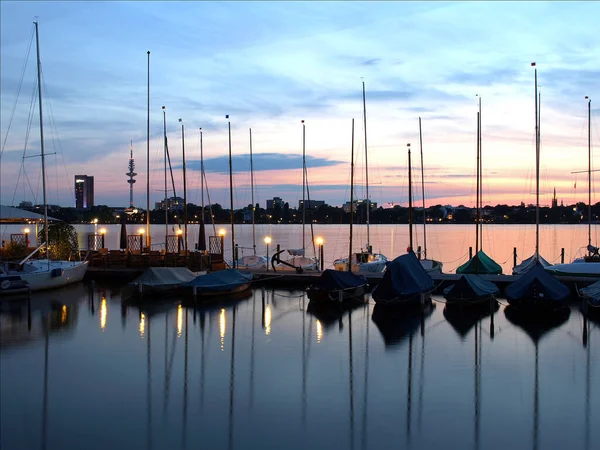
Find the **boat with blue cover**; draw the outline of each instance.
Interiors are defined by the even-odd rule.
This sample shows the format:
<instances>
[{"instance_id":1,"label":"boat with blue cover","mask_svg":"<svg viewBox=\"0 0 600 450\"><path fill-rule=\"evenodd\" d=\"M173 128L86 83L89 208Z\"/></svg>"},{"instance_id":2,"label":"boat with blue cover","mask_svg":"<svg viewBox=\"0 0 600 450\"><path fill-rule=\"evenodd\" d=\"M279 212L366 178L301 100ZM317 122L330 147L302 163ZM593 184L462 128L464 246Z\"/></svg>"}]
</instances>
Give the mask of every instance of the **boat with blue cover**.
<instances>
[{"instance_id":1,"label":"boat with blue cover","mask_svg":"<svg viewBox=\"0 0 600 450\"><path fill-rule=\"evenodd\" d=\"M380 282L375 288L372 293L372 297L378 305L395 306L400 306L419 305L424 301L426 295L428 303L430 300L427 295L433 290L434 286L433 280L423 267L417 258L414 252L410 252L400 256L386 263L386 269Z\"/></svg>"},{"instance_id":2,"label":"boat with blue cover","mask_svg":"<svg viewBox=\"0 0 600 450\"><path fill-rule=\"evenodd\" d=\"M475 306L488 305L492 302L495 302L495 295L499 292L499 288L494 284L482 278L481 276L473 274L463 274L456 283L446 288L443 293L447 306L451 307L455 306L460 307L467 306L471 307Z\"/></svg>"},{"instance_id":3,"label":"boat with blue cover","mask_svg":"<svg viewBox=\"0 0 600 450\"><path fill-rule=\"evenodd\" d=\"M541 263L537 263L534 267L524 274L516 281L508 286L505 290L505 296L512 307L523 313L538 314L551 313L567 307L567 302L569 298L570 294L569 288L551 275L546 271Z\"/></svg>"},{"instance_id":4,"label":"boat with blue cover","mask_svg":"<svg viewBox=\"0 0 600 450\"><path fill-rule=\"evenodd\" d=\"M308 296L311 301L334 302L346 301L364 303L364 296L368 283L366 277L360 274L344 271L338 271L331 269L326 269L321 275L318 280L307 289Z\"/></svg>"},{"instance_id":5,"label":"boat with blue cover","mask_svg":"<svg viewBox=\"0 0 600 450\"><path fill-rule=\"evenodd\" d=\"M198 276L192 280L182 285L185 290L191 290L195 296L207 297L224 296L230 295L245 291L250 288L253 279L253 275L249 273L243 273L236 269L227 269Z\"/></svg>"}]
</instances>

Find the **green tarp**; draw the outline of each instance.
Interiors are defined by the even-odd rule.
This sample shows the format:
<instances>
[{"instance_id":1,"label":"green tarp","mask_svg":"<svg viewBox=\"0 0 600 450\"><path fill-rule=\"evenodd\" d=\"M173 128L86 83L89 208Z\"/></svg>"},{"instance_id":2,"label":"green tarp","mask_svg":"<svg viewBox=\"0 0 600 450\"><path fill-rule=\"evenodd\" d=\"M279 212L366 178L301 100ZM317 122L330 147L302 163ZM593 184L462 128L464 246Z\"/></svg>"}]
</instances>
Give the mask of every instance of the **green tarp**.
<instances>
[{"instance_id":1,"label":"green tarp","mask_svg":"<svg viewBox=\"0 0 600 450\"><path fill-rule=\"evenodd\" d=\"M476 255L464 264L457 268L456 273L461 274L502 274L502 269L500 265L499 265L485 254L481 249Z\"/></svg>"}]
</instances>

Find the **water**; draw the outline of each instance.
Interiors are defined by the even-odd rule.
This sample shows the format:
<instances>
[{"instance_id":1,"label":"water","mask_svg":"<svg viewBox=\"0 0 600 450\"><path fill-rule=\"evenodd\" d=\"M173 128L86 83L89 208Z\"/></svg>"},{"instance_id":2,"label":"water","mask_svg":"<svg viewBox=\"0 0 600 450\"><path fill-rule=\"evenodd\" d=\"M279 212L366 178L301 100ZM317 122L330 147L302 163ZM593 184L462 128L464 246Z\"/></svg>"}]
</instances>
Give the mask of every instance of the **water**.
<instances>
[{"instance_id":1,"label":"water","mask_svg":"<svg viewBox=\"0 0 600 450\"><path fill-rule=\"evenodd\" d=\"M79 284L59 291L36 294L32 300L30 328L26 303L2 303L0 354L0 448L5 449L250 449L271 448L300 449L443 449L600 449L600 351L600 323L590 323L584 346L584 321L577 308L541 334L511 323L503 306L491 317L459 319L446 313L441 303L421 321L419 315L387 322L372 303L342 314L307 312L308 301L302 291L266 290L264 302L260 288L247 298L198 310L181 306L177 300L143 307L125 306L119 287L99 287L90 299L87 285Z\"/></svg>"},{"instance_id":2,"label":"water","mask_svg":"<svg viewBox=\"0 0 600 450\"><path fill-rule=\"evenodd\" d=\"M535 225L492 225L483 227L483 250L503 267L504 273L511 273L513 265L513 247L517 248L518 262L532 255L535 249ZM427 257L444 262L443 272L454 272L457 267L468 260L469 245L475 250L475 226L470 225L440 224L427 226ZM561 248L565 248L565 263L581 254L580 249L588 244L587 225L557 225L540 225L540 251L542 256L552 263L560 263ZM256 245L258 254L265 255L267 250L264 238L268 235L273 239L269 247L269 255L273 254L278 243L282 249L303 247L302 225L256 225ZM406 252L409 242L407 225L371 225L371 243L375 251L380 251L390 259ZM325 267L332 265L334 260L348 255L349 225L317 225L313 226L313 236L324 238L324 253ZM119 249L120 225L88 225L76 225L80 248L87 249L87 235L106 228L105 246L111 249ZM252 225L236 225L235 230L236 243L240 246L239 256L252 254ZM231 260L230 225L216 225L214 232L212 226L207 226L206 235L216 235L221 228L227 231L224 239L226 260ZM156 249L164 248L165 225L151 225L152 245ZM354 228L353 250L359 250L367 241L366 226L357 224ZM3 225L0 230L3 239L10 240L10 234L22 232L24 225ZM198 225L188 225L188 248L193 249L198 240ZM306 225L304 244L307 250L307 256L313 256L311 229ZM423 243L423 230L421 225L415 227L414 248ZM600 225L592 225L592 243L600 243ZM145 225L129 224L126 229L129 234L136 234ZM30 240L35 244L33 226ZM169 233L175 234L174 227L170 226Z\"/></svg>"}]
</instances>

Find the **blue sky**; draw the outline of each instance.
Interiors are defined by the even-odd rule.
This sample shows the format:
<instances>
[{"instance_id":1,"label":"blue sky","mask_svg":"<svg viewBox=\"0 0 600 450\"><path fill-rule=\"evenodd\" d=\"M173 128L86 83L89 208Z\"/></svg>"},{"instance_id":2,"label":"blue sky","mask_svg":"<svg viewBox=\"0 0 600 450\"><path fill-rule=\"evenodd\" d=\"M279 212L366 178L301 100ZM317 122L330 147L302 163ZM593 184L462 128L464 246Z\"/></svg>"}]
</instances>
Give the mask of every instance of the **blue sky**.
<instances>
[{"instance_id":1,"label":"blue sky","mask_svg":"<svg viewBox=\"0 0 600 450\"><path fill-rule=\"evenodd\" d=\"M533 80L532 60L537 62L542 100L542 203L548 203L554 186L565 203L587 199L587 177L570 173L587 168L586 94L592 98L593 116L600 111L600 38L593 17L600 17L600 4L596 2L305 2L0 2L1 7L1 68L2 157L0 202L7 204L40 200L38 159L25 159L25 173L20 172L35 77L35 55L33 46L16 108L15 98L36 15L40 24L46 140L48 156L49 202L72 206L74 174L94 175L96 204L127 206L129 197L126 179L130 138L134 141L136 167L135 204L145 207L146 161L146 102L147 50L151 51L151 109L150 178L152 203L163 196L162 104L166 106L169 146L174 167L181 167L181 130L178 118L185 123L189 200L199 204L199 127L203 128L204 151L211 200L228 206L227 141L227 113L231 118L237 208L250 202L248 127L252 127L256 188L255 199L262 203L276 194L295 205L301 197L302 119L306 121L307 162L311 196L338 206L349 199L351 119L355 119L356 172L358 196L364 196L364 129L362 123L362 80L366 83L370 197L379 204L407 202L407 142L413 146L413 167L419 170L418 117L423 121L425 182L428 203L474 203L477 94L483 98L484 201L491 204L533 202L535 172ZM26 155L39 154L38 119L33 115ZM594 157L597 162L598 118L592 117ZM175 170L176 190L181 195L181 170ZM15 114L6 138L13 107Z\"/></svg>"}]
</instances>

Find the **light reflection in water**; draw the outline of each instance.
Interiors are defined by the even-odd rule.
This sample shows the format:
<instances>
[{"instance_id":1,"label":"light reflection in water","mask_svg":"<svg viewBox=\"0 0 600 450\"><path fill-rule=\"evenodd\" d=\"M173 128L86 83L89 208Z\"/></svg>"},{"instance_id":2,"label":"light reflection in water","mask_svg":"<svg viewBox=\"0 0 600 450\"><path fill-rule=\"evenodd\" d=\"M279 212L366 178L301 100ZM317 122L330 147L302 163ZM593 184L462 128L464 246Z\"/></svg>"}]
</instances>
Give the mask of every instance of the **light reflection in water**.
<instances>
[{"instance_id":1,"label":"light reflection in water","mask_svg":"<svg viewBox=\"0 0 600 450\"><path fill-rule=\"evenodd\" d=\"M145 314L143 313L141 313L140 319L140 323L139 327L140 337L142 338L144 337L145 327Z\"/></svg>"},{"instance_id":2,"label":"light reflection in water","mask_svg":"<svg viewBox=\"0 0 600 450\"><path fill-rule=\"evenodd\" d=\"M319 320L316 320L316 331L317 343L320 343L323 336L323 331L322 326Z\"/></svg>"},{"instance_id":3,"label":"light reflection in water","mask_svg":"<svg viewBox=\"0 0 600 450\"><path fill-rule=\"evenodd\" d=\"M226 328L226 326L225 309L221 309L219 319L220 337L221 349L223 352L224 348L224 340Z\"/></svg>"},{"instance_id":4,"label":"light reflection in water","mask_svg":"<svg viewBox=\"0 0 600 450\"><path fill-rule=\"evenodd\" d=\"M182 333L183 323L183 312L182 305L178 305L177 316L177 336L180 337Z\"/></svg>"},{"instance_id":5,"label":"light reflection in water","mask_svg":"<svg viewBox=\"0 0 600 450\"><path fill-rule=\"evenodd\" d=\"M100 308L100 326L102 330L104 330L106 326L107 316L107 302L105 297L102 297Z\"/></svg>"},{"instance_id":6,"label":"light reflection in water","mask_svg":"<svg viewBox=\"0 0 600 450\"><path fill-rule=\"evenodd\" d=\"M65 305L62 306L61 315L61 324L65 324L67 320L67 306Z\"/></svg>"},{"instance_id":7,"label":"light reflection in water","mask_svg":"<svg viewBox=\"0 0 600 450\"><path fill-rule=\"evenodd\" d=\"M264 318L265 324L265 334L269 336L271 329L270 324L271 326L272 318L271 305L266 305L265 312L265 320Z\"/></svg>"}]
</instances>

